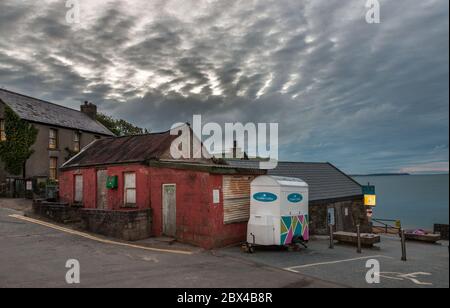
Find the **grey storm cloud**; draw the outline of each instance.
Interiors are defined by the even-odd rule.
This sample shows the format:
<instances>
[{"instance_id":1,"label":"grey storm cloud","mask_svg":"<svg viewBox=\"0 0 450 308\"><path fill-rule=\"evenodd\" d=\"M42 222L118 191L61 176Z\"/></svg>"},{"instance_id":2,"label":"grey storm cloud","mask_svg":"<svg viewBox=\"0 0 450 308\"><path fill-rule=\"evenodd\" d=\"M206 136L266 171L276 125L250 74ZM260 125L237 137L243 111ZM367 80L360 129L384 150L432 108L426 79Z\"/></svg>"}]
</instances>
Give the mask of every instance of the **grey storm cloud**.
<instances>
[{"instance_id":1,"label":"grey storm cloud","mask_svg":"<svg viewBox=\"0 0 450 308\"><path fill-rule=\"evenodd\" d=\"M0 86L76 108L81 101L88 100L95 102L103 112L125 119L155 131L168 129L173 123L191 121L193 114L202 114L204 121L227 122L277 122L280 127L280 154L282 159L297 161L330 161L349 172L448 171L449 109L449 2L440 0L381 0L381 24L367 24L365 0L248 0L163 0L103 1L81 0L80 24L67 24L65 1L29 1L1 0L0 8Z\"/></svg>"}]
</instances>

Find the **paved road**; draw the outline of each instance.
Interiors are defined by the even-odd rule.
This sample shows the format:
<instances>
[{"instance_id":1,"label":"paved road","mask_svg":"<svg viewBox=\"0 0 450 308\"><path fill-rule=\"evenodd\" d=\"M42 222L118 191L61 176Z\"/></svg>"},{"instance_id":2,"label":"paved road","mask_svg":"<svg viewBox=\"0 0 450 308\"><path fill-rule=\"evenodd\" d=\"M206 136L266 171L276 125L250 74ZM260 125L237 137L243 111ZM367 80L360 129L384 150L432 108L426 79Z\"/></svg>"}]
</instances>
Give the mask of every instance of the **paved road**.
<instances>
[{"instance_id":1,"label":"paved road","mask_svg":"<svg viewBox=\"0 0 450 308\"><path fill-rule=\"evenodd\" d=\"M192 255L182 255L167 253L153 252L101 243L74 235L9 217L9 215L20 213L14 210L0 208L0 287L68 287L65 281L66 270L65 266L67 259L78 259L81 265L81 287L176 287L183 288L198 287L233 288L248 287L252 288L269 287L330 287L335 285L293 273L228 256L216 256L209 252L196 253Z\"/></svg>"},{"instance_id":2,"label":"paved road","mask_svg":"<svg viewBox=\"0 0 450 308\"><path fill-rule=\"evenodd\" d=\"M348 286L362 288L415 288L430 287L449 288L449 257L448 242L443 242L439 245L433 245L414 242L407 242L408 262L401 262L401 244L398 237L383 236L378 249L364 249L362 254L356 254L356 248L349 246L336 245L334 250L330 250L328 240L317 240L310 242L309 249L298 252L283 252L271 250L259 250L255 255L243 255L237 248L230 248L220 251L223 255L240 257L252 262L256 262L280 268L288 269L302 274L343 284ZM380 284L367 284L366 279L367 270L366 262L371 259L379 260L381 275Z\"/></svg>"}]
</instances>

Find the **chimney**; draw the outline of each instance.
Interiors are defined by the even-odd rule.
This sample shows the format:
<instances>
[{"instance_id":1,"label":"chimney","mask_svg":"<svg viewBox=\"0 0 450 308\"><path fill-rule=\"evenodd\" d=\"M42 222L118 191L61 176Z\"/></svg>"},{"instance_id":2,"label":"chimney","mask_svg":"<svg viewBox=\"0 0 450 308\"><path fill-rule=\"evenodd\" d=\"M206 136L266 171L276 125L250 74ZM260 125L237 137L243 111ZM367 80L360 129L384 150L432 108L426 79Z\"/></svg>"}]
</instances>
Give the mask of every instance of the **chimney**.
<instances>
[{"instance_id":1,"label":"chimney","mask_svg":"<svg viewBox=\"0 0 450 308\"><path fill-rule=\"evenodd\" d=\"M91 119L96 120L97 116L97 106L94 104L90 103L87 101L85 101L83 105L80 106L80 108L81 112L89 116Z\"/></svg>"}]
</instances>

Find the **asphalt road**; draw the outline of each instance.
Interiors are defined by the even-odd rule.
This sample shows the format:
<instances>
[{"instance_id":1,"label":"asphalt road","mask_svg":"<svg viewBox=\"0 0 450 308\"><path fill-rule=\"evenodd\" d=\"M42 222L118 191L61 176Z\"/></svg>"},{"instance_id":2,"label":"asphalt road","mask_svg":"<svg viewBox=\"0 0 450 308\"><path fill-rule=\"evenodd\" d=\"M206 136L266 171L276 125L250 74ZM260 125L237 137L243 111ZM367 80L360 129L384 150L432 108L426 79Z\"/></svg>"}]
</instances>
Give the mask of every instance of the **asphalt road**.
<instances>
[{"instance_id":1,"label":"asphalt road","mask_svg":"<svg viewBox=\"0 0 450 308\"><path fill-rule=\"evenodd\" d=\"M357 288L449 288L449 256L448 241L444 241L436 245L413 242L407 242L407 262L401 261L401 243L398 236L382 236L382 240L376 249L363 249L362 254L358 254L355 247L343 245L335 245L334 249L329 249L329 241L325 239L310 241L308 249L304 249L298 252L279 251L271 249L261 249L254 254L250 255L241 254L238 248L229 248L221 251L222 255L244 258L250 262L254 262L288 270L298 273ZM366 275L369 270L366 266L368 260L375 260L379 262L380 279L379 283L367 284Z\"/></svg>"},{"instance_id":2,"label":"asphalt road","mask_svg":"<svg viewBox=\"0 0 450 308\"><path fill-rule=\"evenodd\" d=\"M205 288L265 288L290 287L332 287L336 285L294 273L239 258L208 252L196 252L192 255L184 255L156 252L102 243L75 235L10 217L13 214L21 213L10 209L0 208L0 288L31 287L110 287L141 288L150 287ZM68 270L65 266L68 259L77 259L81 264L81 283L77 285L67 285L65 278Z\"/></svg>"}]
</instances>

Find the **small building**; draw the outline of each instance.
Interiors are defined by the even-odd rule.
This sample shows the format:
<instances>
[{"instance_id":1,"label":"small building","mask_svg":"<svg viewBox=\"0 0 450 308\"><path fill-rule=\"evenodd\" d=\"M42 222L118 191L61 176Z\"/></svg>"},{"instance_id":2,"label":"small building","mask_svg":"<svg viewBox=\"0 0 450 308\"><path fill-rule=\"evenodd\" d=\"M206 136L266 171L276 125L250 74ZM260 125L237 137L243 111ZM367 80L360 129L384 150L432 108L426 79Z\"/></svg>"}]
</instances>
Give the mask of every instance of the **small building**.
<instances>
[{"instance_id":1,"label":"small building","mask_svg":"<svg viewBox=\"0 0 450 308\"><path fill-rule=\"evenodd\" d=\"M309 185L310 221L305 222L305 228L309 228L313 235L328 234L329 211L333 208L337 231L348 231L354 229L357 223L368 227L368 222L363 203L362 189L359 184L329 163L294 163L280 162L276 169L267 171L259 169L259 161L247 160L226 160L206 159L176 160L171 156L170 148L176 137L167 132L135 136L106 138L95 141L62 166L59 179L61 201L68 205L81 207L81 217L86 229L90 231L127 240L137 240L155 236L167 236L208 249L230 245L246 241L250 210L251 182L258 176L267 174L301 179Z\"/></svg>"},{"instance_id":2,"label":"small building","mask_svg":"<svg viewBox=\"0 0 450 308\"><path fill-rule=\"evenodd\" d=\"M60 197L61 201L72 206L82 206L81 217L87 230L128 240L138 240L153 236L168 236L209 249L245 241L250 207L250 182L258 175L264 174L266 171L238 168L216 164L213 159L174 160L170 153L171 144L176 137L167 132L137 136L106 138L95 141L61 167L60 178Z\"/></svg>"},{"instance_id":3,"label":"small building","mask_svg":"<svg viewBox=\"0 0 450 308\"><path fill-rule=\"evenodd\" d=\"M85 102L81 107L79 111L55 104L6 90L0 88L0 142L4 141L7 137L5 133L5 108L8 107L22 119L27 121L39 130L37 139L32 148L34 152L27 162L25 168L25 179L22 175L11 175L6 172L0 160L0 183L5 187L11 186L15 188L16 184L27 180L46 181L47 179L56 180L58 176L58 168L67 161L69 157L98 138L113 136L114 134L96 120L97 108L94 104Z\"/></svg>"},{"instance_id":4,"label":"small building","mask_svg":"<svg viewBox=\"0 0 450 308\"><path fill-rule=\"evenodd\" d=\"M312 235L325 235L329 234L329 223L333 222L337 231L347 231L352 232L356 230L356 225L360 224L364 232L370 232L370 226L364 201L362 186L350 177L330 163L279 162L277 168L267 171L267 175L299 178L306 182L309 187L309 210L310 218L309 227ZM248 168L257 169L260 162L253 160L227 160L228 164L233 167L240 168Z\"/></svg>"}]
</instances>

